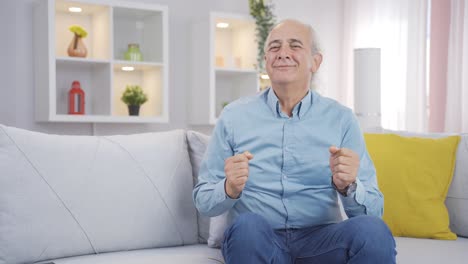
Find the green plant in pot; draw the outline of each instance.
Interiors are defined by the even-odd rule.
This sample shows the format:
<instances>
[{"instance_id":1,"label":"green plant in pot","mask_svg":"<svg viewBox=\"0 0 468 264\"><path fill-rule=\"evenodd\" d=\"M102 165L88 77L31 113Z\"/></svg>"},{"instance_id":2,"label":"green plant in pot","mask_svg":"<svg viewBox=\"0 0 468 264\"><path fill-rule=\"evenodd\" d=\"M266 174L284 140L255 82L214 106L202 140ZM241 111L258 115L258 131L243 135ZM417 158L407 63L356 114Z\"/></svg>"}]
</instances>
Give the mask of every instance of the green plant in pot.
<instances>
[{"instance_id":1,"label":"green plant in pot","mask_svg":"<svg viewBox=\"0 0 468 264\"><path fill-rule=\"evenodd\" d=\"M276 18L273 12L273 3L269 0L249 0L249 4L250 14L255 20L256 28L256 41L258 46L257 57L257 64L256 66L257 70L260 74L264 74L266 72L264 62L264 46L267 38L270 31L276 23Z\"/></svg>"},{"instance_id":2,"label":"green plant in pot","mask_svg":"<svg viewBox=\"0 0 468 264\"><path fill-rule=\"evenodd\" d=\"M130 117L131 116L138 116L139 114L139 110L141 105L145 103L148 99L147 95L145 94L139 85L127 85L125 90L123 94L122 95L121 99L128 107Z\"/></svg>"}]
</instances>

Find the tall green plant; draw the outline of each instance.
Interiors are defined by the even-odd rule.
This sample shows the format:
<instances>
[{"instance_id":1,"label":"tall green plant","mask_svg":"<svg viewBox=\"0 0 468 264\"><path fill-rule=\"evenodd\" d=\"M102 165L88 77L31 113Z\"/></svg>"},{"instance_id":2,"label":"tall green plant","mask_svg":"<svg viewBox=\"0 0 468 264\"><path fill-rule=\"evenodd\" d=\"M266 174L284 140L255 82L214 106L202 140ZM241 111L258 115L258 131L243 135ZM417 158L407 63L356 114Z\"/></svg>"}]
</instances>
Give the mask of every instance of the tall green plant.
<instances>
[{"instance_id":1,"label":"tall green plant","mask_svg":"<svg viewBox=\"0 0 468 264\"><path fill-rule=\"evenodd\" d=\"M264 4L264 0L249 0L249 4L250 12L251 16L255 19L256 23L256 40L258 45L257 60L257 70L261 73L265 73L264 54L264 45L270 31L276 22L276 18L273 13L273 3Z\"/></svg>"}]
</instances>

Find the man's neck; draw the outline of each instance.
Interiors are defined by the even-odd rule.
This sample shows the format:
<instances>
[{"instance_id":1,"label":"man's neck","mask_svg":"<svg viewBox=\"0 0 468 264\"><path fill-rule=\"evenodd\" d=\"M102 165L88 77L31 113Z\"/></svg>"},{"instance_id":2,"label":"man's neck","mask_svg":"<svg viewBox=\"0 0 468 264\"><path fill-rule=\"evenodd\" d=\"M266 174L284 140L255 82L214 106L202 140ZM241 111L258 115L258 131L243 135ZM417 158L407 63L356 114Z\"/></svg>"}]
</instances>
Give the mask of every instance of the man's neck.
<instances>
[{"instance_id":1,"label":"man's neck","mask_svg":"<svg viewBox=\"0 0 468 264\"><path fill-rule=\"evenodd\" d=\"M290 117L292 116L292 112L294 107L303 99L309 90L307 86L300 88L296 86L289 85L279 86L271 86L278 98L281 109L281 111L288 115Z\"/></svg>"}]
</instances>

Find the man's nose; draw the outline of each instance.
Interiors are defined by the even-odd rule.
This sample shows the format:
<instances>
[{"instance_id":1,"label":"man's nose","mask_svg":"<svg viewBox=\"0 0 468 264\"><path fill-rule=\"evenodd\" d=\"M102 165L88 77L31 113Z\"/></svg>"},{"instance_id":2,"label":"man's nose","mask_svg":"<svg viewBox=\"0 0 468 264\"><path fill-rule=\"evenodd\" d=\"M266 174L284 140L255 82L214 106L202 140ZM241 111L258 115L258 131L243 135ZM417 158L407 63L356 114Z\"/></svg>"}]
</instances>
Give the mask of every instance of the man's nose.
<instances>
[{"instance_id":1,"label":"man's nose","mask_svg":"<svg viewBox=\"0 0 468 264\"><path fill-rule=\"evenodd\" d=\"M277 58L280 59L290 59L290 55L286 47L281 47L278 53Z\"/></svg>"}]
</instances>

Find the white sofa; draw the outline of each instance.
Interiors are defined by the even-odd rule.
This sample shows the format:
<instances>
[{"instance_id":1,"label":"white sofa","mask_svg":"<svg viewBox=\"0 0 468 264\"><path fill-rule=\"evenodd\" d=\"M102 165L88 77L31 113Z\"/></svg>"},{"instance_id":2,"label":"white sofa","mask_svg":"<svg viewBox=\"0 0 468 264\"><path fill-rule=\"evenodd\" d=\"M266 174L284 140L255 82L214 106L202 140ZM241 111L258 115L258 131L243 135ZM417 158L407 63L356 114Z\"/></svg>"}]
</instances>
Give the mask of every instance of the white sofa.
<instances>
[{"instance_id":1,"label":"white sofa","mask_svg":"<svg viewBox=\"0 0 468 264\"><path fill-rule=\"evenodd\" d=\"M88 263L98 264L201 263L224 263L219 250L207 246L206 242L209 237L209 219L198 216L193 204L191 196L194 180L193 168L197 169L206 144L206 138L199 134L182 130L121 136L73 136L49 135L0 125L0 264L33 263L79 264ZM455 241L440 241L425 239L397 238L398 263L465 263L468 258L468 239L460 238ZM468 187L468 174L464 173L465 180L457 182L465 184L464 189ZM465 137L462 143L468 152L468 144Z\"/></svg>"}]
</instances>

